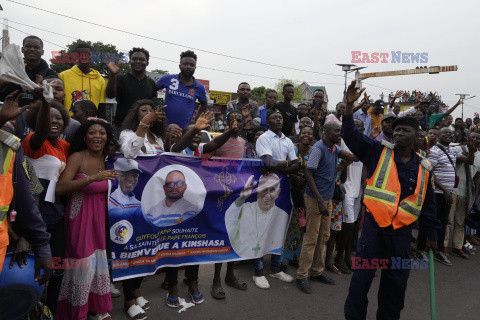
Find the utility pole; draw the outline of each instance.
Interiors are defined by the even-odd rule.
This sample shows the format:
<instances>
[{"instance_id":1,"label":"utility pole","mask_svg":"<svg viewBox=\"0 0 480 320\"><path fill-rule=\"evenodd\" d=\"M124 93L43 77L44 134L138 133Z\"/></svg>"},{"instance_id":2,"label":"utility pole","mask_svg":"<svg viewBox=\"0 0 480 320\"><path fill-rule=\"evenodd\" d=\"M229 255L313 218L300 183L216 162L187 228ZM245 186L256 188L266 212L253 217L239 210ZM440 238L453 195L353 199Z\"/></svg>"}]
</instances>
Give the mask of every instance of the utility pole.
<instances>
[{"instance_id":1,"label":"utility pole","mask_svg":"<svg viewBox=\"0 0 480 320\"><path fill-rule=\"evenodd\" d=\"M4 24L2 32L2 52L3 52L5 47L10 44L9 34L8 25L8 19L5 18L4 20Z\"/></svg>"},{"instance_id":2,"label":"utility pole","mask_svg":"<svg viewBox=\"0 0 480 320\"><path fill-rule=\"evenodd\" d=\"M461 116L463 120L464 115L463 108L464 100L466 100L474 98L476 96L469 97L471 98L467 98L465 97L470 96L470 94L457 94L455 95L459 95L461 100L462 106Z\"/></svg>"}]
</instances>

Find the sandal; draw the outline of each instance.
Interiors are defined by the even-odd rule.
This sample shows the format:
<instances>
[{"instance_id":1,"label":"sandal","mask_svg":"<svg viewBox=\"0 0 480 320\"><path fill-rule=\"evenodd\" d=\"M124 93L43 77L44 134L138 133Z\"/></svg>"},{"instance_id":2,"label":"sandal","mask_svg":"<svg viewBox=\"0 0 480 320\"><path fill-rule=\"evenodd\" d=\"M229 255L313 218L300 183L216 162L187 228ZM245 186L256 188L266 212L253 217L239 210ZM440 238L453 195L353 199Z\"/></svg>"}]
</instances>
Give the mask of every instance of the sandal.
<instances>
[{"instance_id":1,"label":"sandal","mask_svg":"<svg viewBox=\"0 0 480 320\"><path fill-rule=\"evenodd\" d=\"M210 292L212 296L213 297L218 300L222 300L226 298L225 292L224 292L222 287L220 286L216 286L212 285Z\"/></svg>"},{"instance_id":2,"label":"sandal","mask_svg":"<svg viewBox=\"0 0 480 320\"><path fill-rule=\"evenodd\" d=\"M240 282L237 278L233 281L228 281L226 278L225 281L226 285L227 285L236 289L244 291L245 290L248 288L247 283L240 283Z\"/></svg>"},{"instance_id":3,"label":"sandal","mask_svg":"<svg viewBox=\"0 0 480 320\"><path fill-rule=\"evenodd\" d=\"M324 268L328 271L338 275L342 274L342 272L341 272L333 265L329 265L325 266L326 267Z\"/></svg>"},{"instance_id":4,"label":"sandal","mask_svg":"<svg viewBox=\"0 0 480 320\"><path fill-rule=\"evenodd\" d=\"M172 308L176 308L180 306L179 298L172 298L167 294L166 298L166 302L167 306Z\"/></svg>"},{"instance_id":5,"label":"sandal","mask_svg":"<svg viewBox=\"0 0 480 320\"><path fill-rule=\"evenodd\" d=\"M189 294L193 303L197 305L201 304L205 301L201 292L197 295L193 294L194 293L189 292Z\"/></svg>"},{"instance_id":6,"label":"sandal","mask_svg":"<svg viewBox=\"0 0 480 320\"><path fill-rule=\"evenodd\" d=\"M136 303L144 310L148 310L150 307L150 303L142 296L138 297L140 298L136 298Z\"/></svg>"},{"instance_id":7,"label":"sandal","mask_svg":"<svg viewBox=\"0 0 480 320\"><path fill-rule=\"evenodd\" d=\"M105 313L103 314L96 314L92 316L89 315L89 319L96 320L112 320L112 319L109 313Z\"/></svg>"},{"instance_id":8,"label":"sandal","mask_svg":"<svg viewBox=\"0 0 480 320\"><path fill-rule=\"evenodd\" d=\"M147 316L143 309L138 305L134 304L136 305L132 305L126 312L131 319L136 320L143 320L147 319Z\"/></svg>"}]
</instances>

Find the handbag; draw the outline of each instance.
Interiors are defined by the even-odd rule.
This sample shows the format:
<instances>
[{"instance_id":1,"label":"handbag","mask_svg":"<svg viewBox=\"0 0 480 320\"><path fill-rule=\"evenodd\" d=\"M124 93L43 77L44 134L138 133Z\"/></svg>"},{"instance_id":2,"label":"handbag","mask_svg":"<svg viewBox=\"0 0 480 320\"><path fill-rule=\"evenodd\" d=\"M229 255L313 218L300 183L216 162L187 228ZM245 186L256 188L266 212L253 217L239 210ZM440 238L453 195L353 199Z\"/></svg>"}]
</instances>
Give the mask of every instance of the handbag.
<instances>
[{"instance_id":1,"label":"handbag","mask_svg":"<svg viewBox=\"0 0 480 320\"><path fill-rule=\"evenodd\" d=\"M456 172L455 167L451 158L450 157L450 156L443 146L439 144L437 144L437 147L443 151L447 156L454 170L455 174L455 183L454 188L456 188L458 186L459 182L459 177Z\"/></svg>"},{"instance_id":2,"label":"handbag","mask_svg":"<svg viewBox=\"0 0 480 320\"><path fill-rule=\"evenodd\" d=\"M344 200L346 192L345 187L341 184L335 184L334 194L332 198L332 200L340 202Z\"/></svg>"}]
</instances>

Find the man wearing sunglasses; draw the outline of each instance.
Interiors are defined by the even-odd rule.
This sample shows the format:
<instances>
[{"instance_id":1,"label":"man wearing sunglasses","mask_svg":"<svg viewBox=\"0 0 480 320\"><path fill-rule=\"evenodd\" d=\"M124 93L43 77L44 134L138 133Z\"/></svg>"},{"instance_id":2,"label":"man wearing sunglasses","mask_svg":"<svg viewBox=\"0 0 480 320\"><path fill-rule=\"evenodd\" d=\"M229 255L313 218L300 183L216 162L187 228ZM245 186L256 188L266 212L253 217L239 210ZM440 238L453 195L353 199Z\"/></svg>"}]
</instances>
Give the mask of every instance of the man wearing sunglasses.
<instances>
[{"instance_id":1,"label":"man wearing sunglasses","mask_svg":"<svg viewBox=\"0 0 480 320\"><path fill-rule=\"evenodd\" d=\"M160 227L178 224L194 216L198 213L198 208L193 204L183 198L183 196L187 188L186 180L184 175L181 171L173 170L166 177L164 186L163 186L165 194L165 199L161 201L150 209L146 216L148 222Z\"/></svg>"}]
</instances>

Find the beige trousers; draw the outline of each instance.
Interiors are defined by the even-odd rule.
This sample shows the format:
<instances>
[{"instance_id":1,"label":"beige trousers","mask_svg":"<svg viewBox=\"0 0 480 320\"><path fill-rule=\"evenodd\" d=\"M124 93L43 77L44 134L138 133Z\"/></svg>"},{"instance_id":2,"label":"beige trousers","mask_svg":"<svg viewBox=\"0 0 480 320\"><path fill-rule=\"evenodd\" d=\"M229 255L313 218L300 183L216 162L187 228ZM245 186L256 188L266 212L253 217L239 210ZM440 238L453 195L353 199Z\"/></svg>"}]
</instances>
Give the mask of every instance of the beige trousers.
<instances>
[{"instance_id":1,"label":"beige trousers","mask_svg":"<svg viewBox=\"0 0 480 320\"><path fill-rule=\"evenodd\" d=\"M466 205L466 198L452 193L452 205L449 214L448 221L445 233L444 246L447 247L449 243L450 237L453 231L452 241L453 241L452 247L456 249L462 249L463 245L465 229Z\"/></svg>"},{"instance_id":2,"label":"beige trousers","mask_svg":"<svg viewBox=\"0 0 480 320\"><path fill-rule=\"evenodd\" d=\"M306 220L306 231L303 237L303 241L302 248L299 260L299 267L297 271L297 278L299 279L308 278L310 268L311 270L311 276L318 276L322 274L325 268L325 260L326 244L330 236L330 226L332 210L332 200L326 201L327 208L329 213L327 217L320 214L316 199L305 194Z\"/></svg>"}]
</instances>

